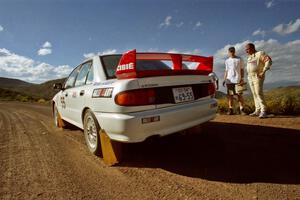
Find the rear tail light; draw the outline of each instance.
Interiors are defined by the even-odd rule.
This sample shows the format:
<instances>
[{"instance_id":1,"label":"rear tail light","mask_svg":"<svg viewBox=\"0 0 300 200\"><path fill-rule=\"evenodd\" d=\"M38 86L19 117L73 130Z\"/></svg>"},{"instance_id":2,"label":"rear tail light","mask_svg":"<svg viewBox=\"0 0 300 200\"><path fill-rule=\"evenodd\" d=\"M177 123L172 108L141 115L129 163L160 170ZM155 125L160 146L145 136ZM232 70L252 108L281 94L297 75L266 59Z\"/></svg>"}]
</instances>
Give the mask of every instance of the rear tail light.
<instances>
[{"instance_id":1,"label":"rear tail light","mask_svg":"<svg viewBox=\"0 0 300 200\"><path fill-rule=\"evenodd\" d=\"M208 86L208 94L210 95L214 95L216 91L215 84L213 83L209 83Z\"/></svg>"},{"instance_id":2,"label":"rear tail light","mask_svg":"<svg viewBox=\"0 0 300 200\"><path fill-rule=\"evenodd\" d=\"M116 104L122 106L138 106L155 104L156 100L156 93L154 89L140 89L136 90L131 90L122 92L116 95L115 100Z\"/></svg>"}]
</instances>

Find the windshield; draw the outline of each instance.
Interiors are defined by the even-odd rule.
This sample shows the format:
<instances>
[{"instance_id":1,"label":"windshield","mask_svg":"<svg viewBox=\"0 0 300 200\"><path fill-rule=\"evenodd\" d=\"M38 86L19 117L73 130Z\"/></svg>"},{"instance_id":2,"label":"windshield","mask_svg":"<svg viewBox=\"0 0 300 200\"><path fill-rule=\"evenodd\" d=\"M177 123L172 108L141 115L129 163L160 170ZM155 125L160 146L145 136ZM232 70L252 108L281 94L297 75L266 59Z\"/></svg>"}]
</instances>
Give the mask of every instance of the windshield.
<instances>
[{"instance_id":1,"label":"windshield","mask_svg":"<svg viewBox=\"0 0 300 200\"><path fill-rule=\"evenodd\" d=\"M122 56L123 55L110 55L106 56L101 56L101 60L104 67L104 69L109 80L110 79L116 78L115 74L116 70L117 67ZM141 71L148 70L169 70L173 68L169 66L168 67L167 63L157 60L137 60L136 62L137 66L136 69Z\"/></svg>"}]
</instances>

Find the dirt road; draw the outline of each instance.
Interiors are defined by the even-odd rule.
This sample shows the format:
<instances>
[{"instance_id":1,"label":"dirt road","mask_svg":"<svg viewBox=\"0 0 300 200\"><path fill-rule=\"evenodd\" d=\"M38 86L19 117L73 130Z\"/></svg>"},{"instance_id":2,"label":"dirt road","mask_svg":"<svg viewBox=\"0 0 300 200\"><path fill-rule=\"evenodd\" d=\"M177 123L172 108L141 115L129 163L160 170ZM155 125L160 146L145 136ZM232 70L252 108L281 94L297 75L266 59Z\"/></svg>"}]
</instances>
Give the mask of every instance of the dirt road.
<instances>
[{"instance_id":1,"label":"dirt road","mask_svg":"<svg viewBox=\"0 0 300 200\"><path fill-rule=\"evenodd\" d=\"M80 130L63 130L55 128L52 123L51 111L49 107L29 104L0 102L0 199L147 199L268 199L300 199L300 117L276 117L268 119L260 120L246 116L218 116L215 120L184 134L178 134L137 144L126 145L125 160L117 167L106 167L102 160L90 154L85 144L83 135Z\"/></svg>"}]
</instances>

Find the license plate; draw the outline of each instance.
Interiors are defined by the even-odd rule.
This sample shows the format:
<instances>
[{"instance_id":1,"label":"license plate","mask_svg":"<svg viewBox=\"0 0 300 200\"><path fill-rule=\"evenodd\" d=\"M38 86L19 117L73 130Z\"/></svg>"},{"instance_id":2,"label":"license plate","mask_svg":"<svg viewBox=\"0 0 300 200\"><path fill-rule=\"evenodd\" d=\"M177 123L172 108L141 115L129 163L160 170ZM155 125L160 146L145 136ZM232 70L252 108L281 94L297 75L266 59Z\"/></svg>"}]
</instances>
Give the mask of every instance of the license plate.
<instances>
[{"instance_id":1,"label":"license plate","mask_svg":"<svg viewBox=\"0 0 300 200\"><path fill-rule=\"evenodd\" d=\"M192 89L192 87L183 87L179 88L174 88L172 89L175 102L175 103L179 103L183 102L192 101L194 100L194 95Z\"/></svg>"}]
</instances>

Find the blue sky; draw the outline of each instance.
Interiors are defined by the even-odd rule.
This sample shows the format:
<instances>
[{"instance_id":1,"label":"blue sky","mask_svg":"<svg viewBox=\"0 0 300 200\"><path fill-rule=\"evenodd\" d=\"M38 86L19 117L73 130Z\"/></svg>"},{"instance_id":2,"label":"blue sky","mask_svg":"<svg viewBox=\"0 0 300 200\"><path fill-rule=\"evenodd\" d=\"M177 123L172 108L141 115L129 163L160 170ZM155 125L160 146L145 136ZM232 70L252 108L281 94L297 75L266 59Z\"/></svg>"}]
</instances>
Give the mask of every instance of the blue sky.
<instances>
[{"instance_id":1,"label":"blue sky","mask_svg":"<svg viewBox=\"0 0 300 200\"><path fill-rule=\"evenodd\" d=\"M160 0L149 1L137 0L131 1L85 0L1 0L0 5L0 76L12 77L34 82L39 82L67 75L69 70L81 62L86 56L106 52L116 52L120 53L135 48L139 51L181 52L215 56L215 69L220 76L223 72L222 61L226 56L226 48L230 45L236 46L240 54L244 54L243 45L247 40L253 42L260 47L268 50L270 55L284 54L285 49L290 49L292 54L299 55L300 25L300 1L261 0L257 1L230 1L220 0L216 1L176 0ZM295 83L300 80L299 69L300 63L296 59L288 61L293 72L291 76ZM279 77L275 81L282 83L279 75L280 65L273 73ZM283 57L279 56L277 64L286 63Z\"/></svg>"}]
</instances>

